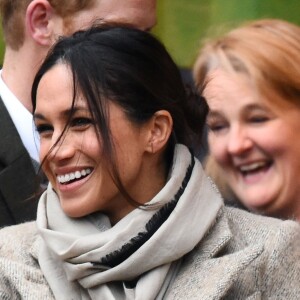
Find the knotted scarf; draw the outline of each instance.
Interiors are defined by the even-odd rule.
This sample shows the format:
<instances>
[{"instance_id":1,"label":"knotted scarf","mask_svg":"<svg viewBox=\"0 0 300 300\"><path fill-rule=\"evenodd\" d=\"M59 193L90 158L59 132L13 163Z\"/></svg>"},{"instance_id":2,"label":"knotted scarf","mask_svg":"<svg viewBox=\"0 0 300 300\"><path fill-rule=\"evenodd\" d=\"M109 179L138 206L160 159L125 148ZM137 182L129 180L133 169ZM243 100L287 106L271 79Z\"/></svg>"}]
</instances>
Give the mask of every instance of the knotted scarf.
<instances>
[{"instance_id":1,"label":"knotted scarf","mask_svg":"<svg viewBox=\"0 0 300 300\"><path fill-rule=\"evenodd\" d=\"M214 223L222 202L214 187L204 173L199 161L193 157L187 147L178 144L175 148L173 161L168 180L163 188L148 204L155 205L160 204L159 208L149 210L135 209L113 226L104 214L98 213L81 218L71 218L65 215L60 206L58 196L49 184L47 191L43 194L39 202L37 222L39 232L42 238L42 247L39 254L39 263L56 299L101 299L106 300L135 299L139 300L162 299L166 296L168 289L172 288L172 282L180 268L180 259L197 245L208 230Z\"/></svg>"}]
</instances>

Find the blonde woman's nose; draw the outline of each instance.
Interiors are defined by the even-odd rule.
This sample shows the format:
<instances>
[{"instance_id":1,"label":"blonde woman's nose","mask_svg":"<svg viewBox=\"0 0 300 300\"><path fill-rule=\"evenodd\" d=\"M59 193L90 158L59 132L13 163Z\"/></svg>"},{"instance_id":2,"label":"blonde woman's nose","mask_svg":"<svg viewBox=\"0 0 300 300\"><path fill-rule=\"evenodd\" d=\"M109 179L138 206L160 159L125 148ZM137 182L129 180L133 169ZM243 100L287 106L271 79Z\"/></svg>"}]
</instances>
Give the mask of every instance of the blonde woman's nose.
<instances>
[{"instance_id":1,"label":"blonde woman's nose","mask_svg":"<svg viewBox=\"0 0 300 300\"><path fill-rule=\"evenodd\" d=\"M250 137L247 133L247 130L241 127L234 127L236 128L231 128L228 138L227 145L227 151L232 155L241 155L248 151L252 148L253 144L253 143Z\"/></svg>"}]
</instances>

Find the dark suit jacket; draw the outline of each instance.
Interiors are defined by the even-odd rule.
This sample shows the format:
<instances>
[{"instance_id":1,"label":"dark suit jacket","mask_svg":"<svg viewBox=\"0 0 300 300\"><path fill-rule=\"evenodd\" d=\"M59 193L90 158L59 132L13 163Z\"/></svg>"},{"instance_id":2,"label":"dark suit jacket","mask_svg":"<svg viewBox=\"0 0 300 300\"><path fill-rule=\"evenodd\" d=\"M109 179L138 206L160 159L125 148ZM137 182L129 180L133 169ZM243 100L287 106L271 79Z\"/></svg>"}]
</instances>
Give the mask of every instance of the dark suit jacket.
<instances>
[{"instance_id":1,"label":"dark suit jacket","mask_svg":"<svg viewBox=\"0 0 300 300\"><path fill-rule=\"evenodd\" d=\"M39 186L39 178L36 174L31 158L23 144L21 139L7 110L1 98L0 99L0 139L1 143L0 148L0 227L21 223L27 220L32 220L36 218L37 200L35 196L36 187Z\"/></svg>"}]
</instances>

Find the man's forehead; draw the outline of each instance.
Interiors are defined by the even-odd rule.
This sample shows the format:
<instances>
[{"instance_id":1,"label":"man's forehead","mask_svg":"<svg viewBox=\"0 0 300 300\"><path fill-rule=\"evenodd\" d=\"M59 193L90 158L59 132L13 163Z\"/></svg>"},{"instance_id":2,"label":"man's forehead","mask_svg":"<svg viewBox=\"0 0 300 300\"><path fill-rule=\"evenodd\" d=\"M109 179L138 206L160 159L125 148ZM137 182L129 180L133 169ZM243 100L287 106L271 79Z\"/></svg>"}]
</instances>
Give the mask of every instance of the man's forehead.
<instances>
[{"instance_id":1,"label":"man's forehead","mask_svg":"<svg viewBox=\"0 0 300 300\"><path fill-rule=\"evenodd\" d=\"M144 30L150 30L156 23L156 0L99 0L101 1L96 1L94 7L88 10L78 13L77 18L79 19L78 24L82 24L85 23L85 26L89 26L94 21L98 19L102 19L106 21L120 22L125 23L131 24L137 28Z\"/></svg>"},{"instance_id":2,"label":"man's forehead","mask_svg":"<svg viewBox=\"0 0 300 300\"><path fill-rule=\"evenodd\" d=\"M98 1L93 10L95 14L96 19L99 18L103 19L107 21L120 22L131 24L137 28L144 30L150 30L156 23L156 0L102 0Z\"/></svg>"}]
</instances>

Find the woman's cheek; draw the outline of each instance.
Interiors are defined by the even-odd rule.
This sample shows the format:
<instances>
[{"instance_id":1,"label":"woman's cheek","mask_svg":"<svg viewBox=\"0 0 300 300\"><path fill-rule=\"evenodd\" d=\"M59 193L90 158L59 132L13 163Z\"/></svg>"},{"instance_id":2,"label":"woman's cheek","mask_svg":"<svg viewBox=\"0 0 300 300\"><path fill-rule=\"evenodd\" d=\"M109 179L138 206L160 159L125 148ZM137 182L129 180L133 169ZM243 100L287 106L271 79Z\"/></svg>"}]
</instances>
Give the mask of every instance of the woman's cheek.
<instances>
[{"instance_id":1,"label":"woman's cheek","mask_svg":"<svg viewBox=\"0 0 300 300\"><path fill-rule=\"evenodd\" d=\"M208 137L210 153L218 163L222 163L224 161L225 157L225 151L224 142L221 138L214 136L213 137L213 133L210 133Z\"/></svg>"},{"instance_id":2,"label":"woman's cheek","mask_svg":"<svg viewBox=\"0 0 300 300\"><path fill-rule=\"evenodd\" d=\"M47 142L48 141L46 141L42 139L41 138L40 145L40 152L39 156L40 158L40 162L43 162L45 158L49 152L50 151L50 147Z\"/></svg>"}]
</instances>

